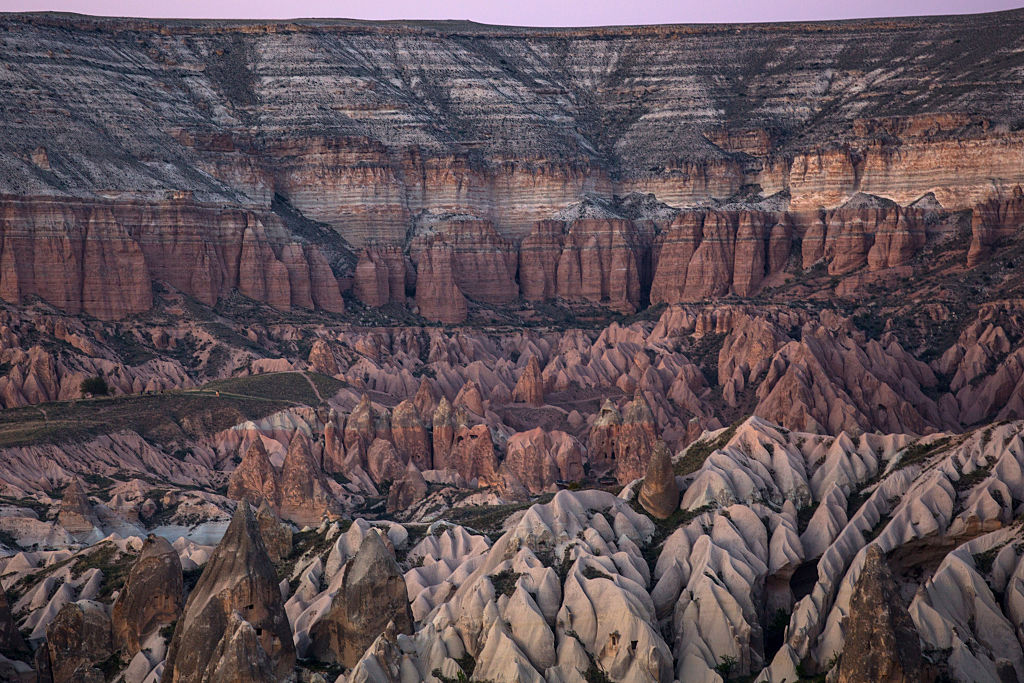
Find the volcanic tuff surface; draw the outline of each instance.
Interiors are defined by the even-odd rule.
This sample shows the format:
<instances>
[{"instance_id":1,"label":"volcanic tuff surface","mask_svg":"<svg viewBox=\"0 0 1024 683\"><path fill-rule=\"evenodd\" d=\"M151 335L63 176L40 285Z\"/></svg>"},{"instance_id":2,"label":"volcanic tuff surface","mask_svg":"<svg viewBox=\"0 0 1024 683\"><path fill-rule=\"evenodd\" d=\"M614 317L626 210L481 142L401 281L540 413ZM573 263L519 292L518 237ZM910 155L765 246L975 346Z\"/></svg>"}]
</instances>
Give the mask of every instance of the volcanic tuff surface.
<instances>
[{"instance_id":1,"label":"volcanic tuff surface","mask_svg":"<svg viewBox=\"0 0 1024 683\"><path fill-rule=\"evenodd\" d=\"M0 16L0 535L0 679L24 681L550 681L911 680L1024 681L1024 287L1024 10L990 15L778 25L523 29L454 22L194 22L31 14Z\"/></svg>"}]
</instances>

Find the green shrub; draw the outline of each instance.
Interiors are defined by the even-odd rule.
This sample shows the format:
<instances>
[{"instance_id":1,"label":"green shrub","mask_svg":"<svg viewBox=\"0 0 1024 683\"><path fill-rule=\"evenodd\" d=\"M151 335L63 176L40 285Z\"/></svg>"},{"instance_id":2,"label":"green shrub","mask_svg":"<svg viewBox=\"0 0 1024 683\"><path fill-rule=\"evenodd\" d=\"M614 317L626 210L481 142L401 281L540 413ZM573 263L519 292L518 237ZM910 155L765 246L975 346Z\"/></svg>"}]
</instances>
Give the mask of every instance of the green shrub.
<instances>
[{"instance_id":1,"label":"green shrub","mask_svg":"<svg viewBox=\"0 0 1024 683\"><path fill-rule=\"evenodd\" d=\"M110 391L109 387L104 377L100 376L95 376L83 380L80 386L81 391L83 395L104 396L108 395Z\"/></svg>"}]
</instances>

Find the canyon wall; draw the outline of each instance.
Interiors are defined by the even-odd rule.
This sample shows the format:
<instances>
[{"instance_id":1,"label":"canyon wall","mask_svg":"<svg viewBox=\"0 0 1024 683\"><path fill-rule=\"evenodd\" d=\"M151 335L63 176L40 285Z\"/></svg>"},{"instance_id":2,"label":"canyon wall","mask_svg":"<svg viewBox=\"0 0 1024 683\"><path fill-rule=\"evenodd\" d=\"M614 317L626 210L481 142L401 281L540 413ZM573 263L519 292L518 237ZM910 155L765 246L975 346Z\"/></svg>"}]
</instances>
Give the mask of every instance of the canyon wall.
<instances>
[{"instance_id":1,"label":"canyon wall","mask_svg":"<svg viewBox=\"0 0 1024 683\"><path fill-rule=\"evenodd\" d=\"M373 23L337 21L258 22L113 20L54 14L15 14L0 16L0 84L6 93L0 115L0 297L13 302L35 295L64 310L114 318L148 310L153 299L148 280L158 280L210 304L234 291L281 308L341 309L335 278L357 285L357 297L372 305L416 299L415 265L431 239L452 249L452 278L464 296L487 305L554 297L601 303L626 311L659 301L756 294L781 271L796 272L826 258L830 275L900 267L936 233L914 222L919 199L945 215L974 211L972 263L1019 226L1019 213L1008 207L1024 179L1023 56L1016 48L1024 12L962 17L726 27L674 26L579 29L515 29L454 22ZM353 271L364 248L402 252L385 293L367 291L377 267ZM616 202L650 194L667 209L656 218L629 212ZM619 207L609 213L569 215L580 202ZM890 200L893 206L864 208L863 194Z\"/></svg>"}]
</instances>

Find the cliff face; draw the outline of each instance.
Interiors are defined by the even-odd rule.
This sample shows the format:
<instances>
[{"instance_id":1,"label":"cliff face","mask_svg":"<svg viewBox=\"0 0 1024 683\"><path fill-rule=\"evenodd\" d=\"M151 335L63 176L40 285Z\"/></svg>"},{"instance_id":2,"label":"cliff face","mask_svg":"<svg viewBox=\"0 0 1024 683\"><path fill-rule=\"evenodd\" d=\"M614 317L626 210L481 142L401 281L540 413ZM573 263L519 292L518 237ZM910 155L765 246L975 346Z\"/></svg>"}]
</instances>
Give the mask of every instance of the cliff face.
<instances>
[{"instance_id":1,"label":"cliff face","mask_svg":"<svg viewBox=\"0 0 1024 683\"><path fill-rule=\"evenodd\" d=\"M1024 57L1015 48L1024 12L964 17L730 27L665 26L606 29L512 29L459 23L253 22L164 22L34 14L0 16L3 34L0 121L0 298L16 302L34 294L65 310L110 319L145 311L153 304L149 280L158 280L210 304L233 290L277 308L342 309L337 277L354 275L355 295L372 306L419 296L413 268L427 232L453 250L452 280L463 295L486 304L555 297L603 303L624 311L661 301L757 294L800 245L799 267L827 258L830 275L898 267L919 250L927 233L907 207L928 193L946 213L976 209L974 264L991 241L1018 227L1012 192L1024 179L1024 136L1018 128ZM699 210L653 221L633 215L565 215L580 200L609 203L633 193L650 194L673 208ZM756 186L779 199L768 210L726 202ZM862 193L885 198L900 206L849 207ZM352 274L358 250L375 248Z\"/></svg>"}]
</instances>

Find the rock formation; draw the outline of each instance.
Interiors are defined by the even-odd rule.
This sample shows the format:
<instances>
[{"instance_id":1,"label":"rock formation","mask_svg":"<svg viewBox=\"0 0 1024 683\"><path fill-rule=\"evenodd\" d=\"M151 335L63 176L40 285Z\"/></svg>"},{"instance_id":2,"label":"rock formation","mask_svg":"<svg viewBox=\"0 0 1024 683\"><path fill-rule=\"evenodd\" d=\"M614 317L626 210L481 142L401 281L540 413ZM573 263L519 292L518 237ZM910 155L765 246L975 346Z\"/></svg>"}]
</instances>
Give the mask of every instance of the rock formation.
<instances>
[{"instance_id":1,"label":"rock formation","mask_svg":"<svg viewBox=\"0 0 1024 683\"><path fill-rule=\"evenodd\" d=\"M337 662L347 667L355 666L364 652L392 621L398 633L412 633L413 623L405 582L393 556L376 532L371 531L364 538L355 556L346 567L342 585L331 602L329 609L314 626L311 634L314 656L322 661Z\"/></svg>"},{"instance_id":2,"label":"rock formation","mask_svg":"<svg viewBox=\"0 0 1024 683\"><path fill-rule=\"evenodd\" d=\"M679 500L679 490L677 485L669 451L664 441L658 440L655 444L637 498L645 510L653 516L660 519L665 519L672 515L678 508Z\"/></svg>"},{"instance_id":3,"label":"rock formation","mask_svg":"<svg viewBox=\"0 0 1024 683\"><path fill-rule=\"evenodd\" d=\"M333 376L339 373L337 362L331 349L329 344L322 339L317 339L312 346L308 358L308 362L311 369L324 375Z\"/></svg>"},{"instance_id":4,"label":"rock formation","mask_svg":"<svg viewBox=\"0 0 1024 683\"><path fill-rule=\"evenodd\" d=\"M430 437L420 418L417 408L412 401L406 400L397 405L394 409L391 422L392 431L395 447L404 462L413 462L419 470L432 469L432 461Z\"/></svg>"},{"instance_id":5,"label":"rock formation","mask_svg":"<svg viewBox=\"0 0 1024 683\"><path fill-rule=\"evenodd\" d=\"M94 531L101 525L79 480L75 478L64 490L59 513L57 519L58 523L73 534L88 534Z\"/></svg>"},{"instance_id":6,"label":"rock formation","mask_svg":"<svg viewBox=\"0 0 1024 683\"><path fill-rule=\"evenodd\" d=\"M103 680L103 672L95 666L102 663L114 653L111 631L111 623L106 606L94 601L82 600L64 605L46 629L46 643L42 646L48 654L53 683L68 683L80 681Z\"/></svg>"},{"instance_id":7,"label":"rock formation","mask_svg":"<svg viewBox=\"0 0 1024 683\"><path fill-rule=\"evenodd\" d=\"M323 517L337 514L338 505L322 469L312 456L308 439L301 431L297 431L293 436L282 466L279 482L280 502L279 506L281 518L295 523L300 526L317 525Z\"/></svg>"},{"instance_id":8,"label":"rock formation","mask_svg":"<svg viewBox=\"0 0 1024 683\"><path fill-rule=\"evenodd\" d=\"M638 391L634 398L623 411L622 424L615 438L615 470L619 483L623 484L644 476L648 462L654 449L657 436L655 419L645 397Z\"/></svg>"},{"instance_id":9,"label":"rock formation","mask_svg":"<svg viewBox=\"0 0 1024 683\"><path fill-rule=\"evenodd\" d=\"M513 400L536 406L544 405L544 383L540 367L536 357L531 355L527 364L520 375L513 392Z\"/></svg>"},{"instance_id":10,"label":"rock formation","mask_svg":"<svg viewBox=\"0 0 1024 683\"><path fill-rule=\"evenodd\" d=\"M241 625L232 626L234 619L245 620L255 632L259 650L263 652L274 678L285 679L291 672L295 663L295 651L276 576L263 543L257 522L248 504L241 501L223 538L204 568L203 573L188 599L171 641L161 681L165 683L184 683L210 680L219 665L218 657L225 657L230 652L239 653L253 650L248 632L240 634Z\"/></svg>"},{"instance_id":11,"label":"rock formation","mask_svg":"<svg viewBox=\"0 0 1024 683\"><path fill-rule=\"evenodd\" d=\"M174 623L181 615L184 600L182 570L181 563L177 553L167 540L150 534L145 540L141 552L132 567L125 583L112 607L111 622L115 646L125 651L130 657L138 653L146 636L161 626Z\"/></svg>"},{"instance_id":12,"label":"rock formation","mask_svg":"<svg viewBox=\"0 0 1024 683\"><path fill-rule=\"evenodd\" d=\"M263 500L274 506L279 506L281 495L277 473L261 440L258 436L250 445L241 462L234 470L229 478L227 496L236 500L246 500L257 506Z\"/></svg>"},{"instance_id":13,"label":"rock formation","mask_svg":"<svg viewBox=\"0 0 1024 683\"><path fill-rule=\"evenodd\" d=\"M0 589L0 651L8 655L15 655L28 653L28 647L15 622L10 609L6 591Z\"/></svg>"},{"instance_id":14,"label":"rock formation","mask_svg":"<svg viewBox=\"0 0 1024 683\"><path fill-rule=\"evenodd\" d=\"M393 482L389 490L386 510L390 513L394 513L408 510L427 496L428 486L420 471L413 462L409 462L403 477Z\"/></svg>"},{"instance_id":15,"label":"rock formation","mask_svg":"<svg viewBox=\"0 0 1024 683\"><path fill-rule=\"evenodd\" d=\"M435 243L420 254L417 269L416 304L421 315L430 320L453 324L464 322L467 316L468 308L466 297L456 284L453 263L454 255L451 247L443 243Z\"/></svg>"},{"instance_id":16,"label":"rock formation","mask_svg":"<svg viewBox=\"0 0 1024 683\"><path fill-rule=\"evenodd\" d=\"M255 514L261 537L270 560L275 565L288 557L292 549L292 531L287 525L283 524L266 499L263 499L259 504Z\"/></svg>"},{"instance_id":17,"label":"rock formation","mask_svg":"<svg viewBox=\"0 0 1024 683\"><path fill-rule=\"evenodd\" d=\"M850 614L845 625L846 643L838 665L835 680L841 683L853 683L875 681L934 681L934 674L923 660L918 632L898 593L897 586L887 565L884 552L876 545L869 545L850 603Z\"/></svg>"}]
</instances>

